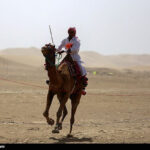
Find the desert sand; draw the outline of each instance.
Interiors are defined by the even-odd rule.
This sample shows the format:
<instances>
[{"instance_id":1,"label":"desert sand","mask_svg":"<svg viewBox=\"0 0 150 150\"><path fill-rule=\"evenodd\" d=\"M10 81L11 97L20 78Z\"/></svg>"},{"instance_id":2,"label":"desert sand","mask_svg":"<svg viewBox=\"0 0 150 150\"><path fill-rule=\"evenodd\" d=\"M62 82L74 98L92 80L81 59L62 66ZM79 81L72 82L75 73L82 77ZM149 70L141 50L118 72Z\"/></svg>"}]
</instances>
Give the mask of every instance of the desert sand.
<instances>
[{"instance_id":1,"label":"desert sand","mask_svg":"<svg viewBox=\"0 0 150 150\"><path fill-rule=\"evenodd\" d=\"M16 50L6 50L0 53L0 143L78 143L150 143L150 68L149 55L135 56L126 55L126 59L122 56L107 56L107 58L98 54L90 52L83 52L82 59L87 62L85 64L88 72L89 84L87 88L87 95L82 97L75 118L75 122L72 133L73 137L67 139L67 134L69 133L70 111L71 104L69 99L67 103L68 115L64 122L62 131L58 134L52 134L53 126L52 127L47 124L45 119L42 115L45 108L48 86L44 83L47 78L47 73L44 69L44 58L40 52L35 50L29 50L24 53L18 49ZM55 96L50 112L50 117L56 120L56 114L59 104L57 99ZM93 71L97 71L97 75L93 75Z\"/></svg>"}]
</instances>

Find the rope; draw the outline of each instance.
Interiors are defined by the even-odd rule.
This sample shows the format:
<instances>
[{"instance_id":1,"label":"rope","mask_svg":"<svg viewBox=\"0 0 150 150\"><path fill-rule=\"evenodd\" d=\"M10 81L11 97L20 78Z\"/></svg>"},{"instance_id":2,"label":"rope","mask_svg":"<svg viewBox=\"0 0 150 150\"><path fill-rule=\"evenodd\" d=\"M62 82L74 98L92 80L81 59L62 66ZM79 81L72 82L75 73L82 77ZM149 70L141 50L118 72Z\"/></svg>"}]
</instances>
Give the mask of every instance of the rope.
<instances>
[{"instance_id":1,"label":"rope","mask_svg":"<svg viewBox=\"0 0 150 150\"><path fill-rule=\"evenodd\" d=\"M101 93L103 94L98 93L100 94L88 93L88 95L91 95L96 96L94 95L103 96L111 96L124 97L131 97L144 96L150 96L150 94L139 94L141 95L133 94L107 94Z\"/></svg>"},{"instance_id":2,"label":"rope","mask_svg":"<svg viewBox=\"0 0 150 150\"><path fill-rule=\"evenodd\" d=\"M56 54L57 63L56 66L57 70L60 63L61 58L62 60L62 54L59 54L59 57L57 58L58 55Z\"/></svg>"},{"instance_id":3,"label":"rope","mask_svg":"<svg viewBox=\"0 0 150 150\"><path fill-rule=\"evenodd\" d=\"M61 58L62 60L62 54L55 54L57 61L57 64L53 64L49 59L48 57L45 57L48 62L51 66L56 66L56 68L57 70L60 63ZM58 55L60 57L57 58Z\"/></svg>"},{"instance_id":4,"label":"rope","mask_svg":"<svg viewBox=\"0 0 150 150\"><path fill-rule=\"evenodd\" d=\"M90 95L97 96L95 95L102 96L111 96L112 97L113 96L126 97L130 97L145 96L150 96L150 94L139 94L141 95L133 94L103 94L105 93L99 94L89 93L86 95ZM7 79L0 77L0 81L1 80L14 83L27 86L30 87L28 86L33 87L37 87L43 89L47 89L47 87L37 85L23 82L16 81Z\"/></svg>"},{"instance_id":5,"label":"rope","mask_svg":"<svg viewBox=\"0 0 150 150\"><path fill-rule=\"evenodd\" d=\"M88 95L91 95L96 96L94 95L103 96L114 96L125 97L129 96L127 97L141 96L150 96L150 94L139 94L141 95L133 94L103 94L105 93L101 94L95 94L97 93L93 94L95 93L88 93ZM44 89L48 89L46 87L33 84L22 82L12 80L6 79L2 77L0 77L0 81L1 80L14 83L18 84L32 87L36 87ZM59 55L58 59L57 57L58 63L54 66L58 67L60 63L61 58L62 60L62 55ZM50 63L51 63L49 60L47 61ZM57 54L56 57L58 56Z\"/></svg>"},{"instance_id":6,"label":"rope","mask_svg":"<svg viewBox=\"0 0 150 150\"><path fill-rule=\"evenodd\" d=\"M0 81L1 80L14 83L28 86L32 87L36 87L40 88L47 89L46 87L33 84L22 82L11 80L0 77Z\"/></svg>"}]
</instances>

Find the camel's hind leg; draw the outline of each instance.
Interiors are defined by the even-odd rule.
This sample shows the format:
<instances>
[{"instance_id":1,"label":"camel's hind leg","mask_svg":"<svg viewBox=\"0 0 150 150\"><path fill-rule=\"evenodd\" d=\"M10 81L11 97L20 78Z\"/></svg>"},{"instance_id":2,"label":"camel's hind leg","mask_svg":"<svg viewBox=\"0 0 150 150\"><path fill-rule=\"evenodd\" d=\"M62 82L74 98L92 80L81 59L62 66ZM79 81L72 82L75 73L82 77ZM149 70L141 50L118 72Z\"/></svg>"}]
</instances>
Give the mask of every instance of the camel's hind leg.
<instances>
[{"instance_id":1,"label":"camel's hind leg","mask_svg":"<svg viewBox=\"0 0 150 150\"><path fill-rule=\"evenodd\" d=\"M63 110L63 114L61 120L58 125L58 129L61 130L62 130L62 124L64 120L68 113L68 111L66 105L65 105ZM57 96L59 100L60 105L61 103L62 97L65 95L61 93L62 94L57 95Z\"/></svg>"},{"instance_id":2,"label":"camel's hind leg","mask_svg":"<svg viewBox=\"0 0 150 150\"><path fill-rule=\"evenodd\" d=\"M62 97L59 99L60 103L60 106L57 112L57 117L55 129L54 128L53 133L59 133L59 130L63 129L62 128L62 122L67 114L66 103L69 97L69 94L68 93L64 93ZM62 117L62 112L63 112L66 111L63 115L62 119L60 122L61 115Z\"/></svg>"},{"instance_id":3,"label":"camel's hind leg","mask_svg":"<svg viewBox=\"0 0 150 150\"><path fill-rule=\"evenodd\" d=\"M60 122L56 125L55 129L58 130L56 129L61 130L62 130L62 125L64 120L68 113L66 106L65 105L63 112L62 118ZM57 132L57 131L56 130L56 132Z\"/></svg>"},{"instance_id":4,"label":"camel's hind leg","mask_svg":"<svg viewBox=\"0 0 150 150\"><path fill-rule=\"evenodd\" d=\"M51 125L55 124L54 123L54 120L50 118L49 117L49 110L52 103L53 98L55 94L51 91L50 90L48 91L47 100L46 107L44 112L43 115L46 119L48 124Z\"/></svg>"},{"instance_id":5,"label":"camel's hind leg","mask_svg":"<svg viewBox=\"0 0 150 150\"><path fill-rule=\"evenodd\" d=\"M60 123L59 124L59 130L62 130L62 124L64 120L68 113L66 106L65 106L63 111L63 115Z\"/></svg>"},{"instance_id":6,"label":"camel's hind leg","mask_svg":"<svg viewBox=\"0 0 150 150\"><path fill-rule=\"evenodd\" d=\"M62 124L64 120L68 113L67 108L65 105L63 112L63 115L61 121Z\"/></svg>"},{"instance_id":7,"label":"camel's hind leg","mask_svg":"<svg viewBox=\"0 0 150 150\"><path fill-rule=\"evenodd\" d=\"M71 136L73 125L75 121L75 114L78 106L80 102L81 94L81 92L78 92L78 93L71 95L70 99L71 99L72 108L71 109L71 113L70 126L70 131L68 136Z\"/></svg>"}]
</instances>

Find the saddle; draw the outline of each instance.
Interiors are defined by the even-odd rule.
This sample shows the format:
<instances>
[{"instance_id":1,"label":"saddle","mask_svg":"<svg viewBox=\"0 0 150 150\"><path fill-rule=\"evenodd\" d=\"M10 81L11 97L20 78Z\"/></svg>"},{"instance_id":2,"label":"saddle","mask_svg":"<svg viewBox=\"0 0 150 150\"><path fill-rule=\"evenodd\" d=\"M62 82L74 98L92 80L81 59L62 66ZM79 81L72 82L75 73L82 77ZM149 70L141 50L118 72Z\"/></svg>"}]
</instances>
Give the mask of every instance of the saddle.
<instances>
[{"instance_id":1,"label":"saddle","mask_svg":"<svg viewBox=\"0 0 150 150\"><path fill-rule=\"evenodd\" d=\"M59 66L60 66L64 63L66 63L68 67L70 75L76 79L80 77L81 75L80 69L76 61L73 61L73 60L70 54L67 54L65 58L62 60L58 67L59 69ZM49 61L45 60L45 65L44 63L45 69L46 70L48 70L48 65L47 67L48 62Z\"/></svg>"},{"instance_id":2,"label":"saddle","mask_svg":"<svg viewBox=\"0 0 150 150\"><path fill-rule=\"evenodd\" d=\"M60 65L64 63L68 64L67 65L71 76L76 79L77 79L78 81L81 76L81 72L79 67L76 61L73 61L73 60L70 54L66 55L66 56L62 61L60 64Z\"/></svg>"}]
</instances>

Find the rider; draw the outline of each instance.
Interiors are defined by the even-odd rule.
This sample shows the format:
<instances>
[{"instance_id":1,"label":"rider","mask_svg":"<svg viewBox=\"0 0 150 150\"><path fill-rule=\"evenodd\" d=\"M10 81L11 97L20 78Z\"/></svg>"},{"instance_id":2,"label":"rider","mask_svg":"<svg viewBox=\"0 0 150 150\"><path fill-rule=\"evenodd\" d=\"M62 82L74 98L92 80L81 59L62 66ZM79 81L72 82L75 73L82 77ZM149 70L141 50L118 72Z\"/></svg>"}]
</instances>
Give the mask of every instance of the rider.
<instances>
[{"instance_id":1,"label":"rider","mask_svg":"<svg viewBox=\"0 0 150 150\"><path fill-rule=\"evenodd\" d=\"M67 53L70 53L74 62L77 64L80 70L81 74L81 79L83 80L83 84L84 86L82 92L83 95L87 95L86 94L85 88L87 85L88 78L86 77L87 73L85 68L83 67L81 63L82 63L81 59L78 53L79 53L80 45L80 40L79 40L77 36L76 38L76 28L72 27L68 29L68 34L69 36L65 39L64 39L58 48L58 53L61 53L62 48L65 48L67 51Z\"/></svg>"}]
</instances>

